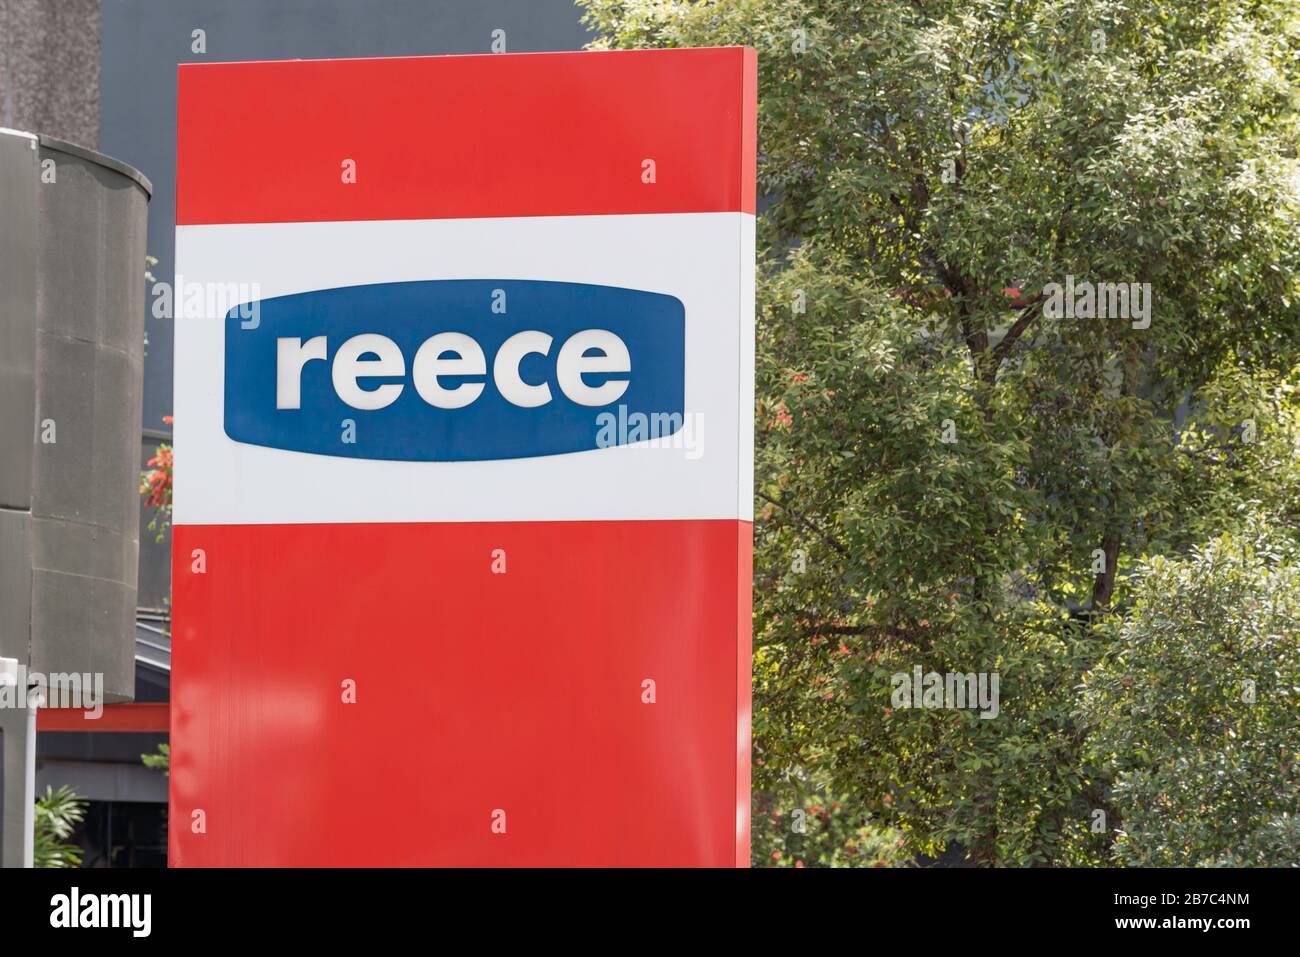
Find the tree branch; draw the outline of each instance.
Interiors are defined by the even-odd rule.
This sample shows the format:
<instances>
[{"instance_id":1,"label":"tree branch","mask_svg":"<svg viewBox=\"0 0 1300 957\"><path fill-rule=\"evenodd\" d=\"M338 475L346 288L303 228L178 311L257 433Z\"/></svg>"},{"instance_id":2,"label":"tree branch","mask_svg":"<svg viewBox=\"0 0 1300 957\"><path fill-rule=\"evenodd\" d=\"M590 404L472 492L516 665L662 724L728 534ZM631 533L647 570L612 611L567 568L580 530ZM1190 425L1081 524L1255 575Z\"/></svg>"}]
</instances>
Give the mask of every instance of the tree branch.
<instances>
[{"instance_id":1,"label":"tree branch","mask_svg":"<svg viewBox=\"0 0 1300 957\"><path fill-rule=\"evenodd\" d=\"M787 505L775 499L761 491L755 491L756 496L785 511L798 523L816 535L842 555L848 556L850 550L801 514Z\"/></svg>"},{"instance_id":2,"label":"tree branch","mask_svg":"<svg viewBox=\"0 0 1300 957\"><path fill-rule=\"evenodd\" d=\"M990 364L991 368L990 375L995 377L1002 361L1011 351L1018 340L1041 311L1042 296L1041 294L1023 308L1019 316L992 352Z\"/></svg>"}]
</instances>

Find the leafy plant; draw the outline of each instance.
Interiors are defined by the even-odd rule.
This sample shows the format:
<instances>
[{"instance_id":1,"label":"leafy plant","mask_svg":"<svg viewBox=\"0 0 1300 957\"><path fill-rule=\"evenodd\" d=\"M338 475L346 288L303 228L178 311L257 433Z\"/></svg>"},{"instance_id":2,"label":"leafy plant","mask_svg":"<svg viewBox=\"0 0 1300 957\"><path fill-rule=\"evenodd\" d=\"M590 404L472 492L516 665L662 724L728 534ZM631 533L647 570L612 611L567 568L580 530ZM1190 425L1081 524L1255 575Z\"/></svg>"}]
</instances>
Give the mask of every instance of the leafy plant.
<instances>
[{"instance_id":1,"label":"leafy plant","mask_svg":"<svg viewBox=\"0 0 1300 957\"><path fill-rule=\"evenodd\" d=\"M40 868L75 868L81 865L83 849L67 840L84 818L88 802L75 794L70 787L65 785L56 790L48 786L45 795L37 798L35 805L34 830L34 866Z\"/></svg>"},{"instance_id":2,"label":"leafy plant","mask_svg":"<svg viewBox=\"0 0 1300 957\"><path fill-rule=\"evenodd\" d=\"M751 831L751 857L770 867L872 867L903 866L908 863L905 838L901 832L855 816L852 804L847 805L829 795L806 795L793 783L785 792L760 792L754 808Z\"/></svg>"},{"instance_id":3,"label":"leafy plant","mask_svg":"<svg viewBox=\"0 0 1300 957\"><path fill-rule=\"evenodd\" d=\"M161 743L154 754L141 754L141 760L145 767L154 770L160 770L169 777L169 769L170 759L168 743Z\"/></svg>"},{"instance_id":4,"label":"leafy plant","mask_svg":"<svg viewBox=\"0 0 1300 957\"><path fill-rule=\"evenodd\" d=\"M1224 535L1180 561L1156 558L1142 566L1132 615L1117 627L1115 639L1102 662L1086 677L1080 710L1094 757L1113 774L1112 800L1120 824L1111 853L1117 863L1140 866L1184 866L1209 863L1300 866L1300 564L1294 543L1272 534L1261 524L1240 535Z\"/></svg>"}]
</instances>

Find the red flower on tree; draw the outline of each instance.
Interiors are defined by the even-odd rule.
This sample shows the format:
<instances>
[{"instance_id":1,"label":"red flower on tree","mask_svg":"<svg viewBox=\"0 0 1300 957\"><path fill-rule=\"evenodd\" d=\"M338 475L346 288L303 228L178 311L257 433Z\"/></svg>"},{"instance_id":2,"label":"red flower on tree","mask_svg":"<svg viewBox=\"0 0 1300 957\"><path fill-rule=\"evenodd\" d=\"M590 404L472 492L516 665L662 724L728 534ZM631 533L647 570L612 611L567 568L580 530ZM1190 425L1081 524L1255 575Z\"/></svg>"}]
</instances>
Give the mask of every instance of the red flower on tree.
<instances>
[{"instance_id":1,"label":"red flower on tree","mask_svg":"<svg viewBox=\"0 0 1300 957\"><path fill-rule=\"evenodd\" d=\"M148 460L146 469L141 476L140 493L145 499L145 503L157 511L155 518L150 522L149 529L157 531L160 542L170 519L172 504L173 482L173 452L170 444L160 443L157 448L154 456ZM173 421L173 416L165 416L162 421L170 426Z\"/></svg>"}]
</instances>

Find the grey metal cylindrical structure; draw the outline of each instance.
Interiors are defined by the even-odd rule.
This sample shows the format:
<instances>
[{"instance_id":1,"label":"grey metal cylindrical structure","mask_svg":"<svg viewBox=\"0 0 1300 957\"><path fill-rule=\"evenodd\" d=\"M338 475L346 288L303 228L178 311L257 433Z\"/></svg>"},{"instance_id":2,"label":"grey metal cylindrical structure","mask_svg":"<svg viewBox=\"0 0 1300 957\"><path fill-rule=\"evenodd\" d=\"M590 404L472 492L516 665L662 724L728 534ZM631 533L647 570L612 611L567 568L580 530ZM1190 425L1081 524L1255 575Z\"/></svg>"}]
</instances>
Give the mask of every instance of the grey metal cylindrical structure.
<instances>
[{"instance_id":1,"label":"grey metal cylindrical structure","mask_svg":"<svg viewBox=\"0 0 1300 957\"><path fill-rule=\"evenodd\" d=\"M134 696L134 640L139 522L138 464L143 369L146 230L150 183L138 171L109 157L48 137L0 129L0 657L16 658L32 672L48 676L76 673L100 676L106 702L127 701ZM4 858L8 864L16 852L13 787L22 780L21 765L15 767L26 711L0 707L0 728L4 733Z\"/></svg>"}]
</instances>

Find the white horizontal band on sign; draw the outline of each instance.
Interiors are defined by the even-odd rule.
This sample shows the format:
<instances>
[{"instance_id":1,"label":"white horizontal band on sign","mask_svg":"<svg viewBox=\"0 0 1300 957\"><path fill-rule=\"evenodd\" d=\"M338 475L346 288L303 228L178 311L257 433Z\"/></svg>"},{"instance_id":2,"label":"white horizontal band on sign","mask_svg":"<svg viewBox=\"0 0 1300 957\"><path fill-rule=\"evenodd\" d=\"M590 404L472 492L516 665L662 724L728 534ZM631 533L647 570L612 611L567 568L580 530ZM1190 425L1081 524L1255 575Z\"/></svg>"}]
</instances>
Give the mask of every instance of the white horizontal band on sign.
<instances>
[{"instance_id":1,"label":"white horizontal band on sign","mask_svg":"<svg viewBox=\"0 0 1300 957\"><path fill-rule=\"evenodd\" d=\"M681 214L183 226L177 228L174 521L178 524L245 524L366 522L688 519L752 519L754 254L754 217L743 213ZM413 462L337 457L244 444L228 438L223 427L225 314L181 307L186 289L253 287L262 299L336 287L443 279L540 280L613 286L675 296L685 307L685 418L697 427L687 438L696 448L631 445L548 456L488 461Z\"/></svg>"}]
</instances>

